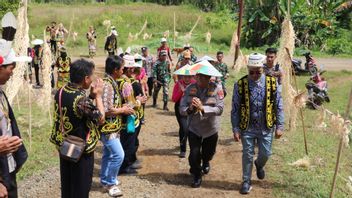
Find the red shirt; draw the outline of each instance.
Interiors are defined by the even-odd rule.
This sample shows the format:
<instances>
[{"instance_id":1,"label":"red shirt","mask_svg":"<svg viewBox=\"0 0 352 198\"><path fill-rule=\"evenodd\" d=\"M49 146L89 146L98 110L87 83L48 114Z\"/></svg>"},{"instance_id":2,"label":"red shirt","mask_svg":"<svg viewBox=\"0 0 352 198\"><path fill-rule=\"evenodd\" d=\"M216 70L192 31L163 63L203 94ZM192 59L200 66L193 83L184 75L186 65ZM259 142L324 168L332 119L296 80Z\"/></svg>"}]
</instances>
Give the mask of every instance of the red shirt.
<instances>
[{"instance_id":1,"label":"red shirt","mask_svg":"<svg viewBox=\"0 0 352 198\"><path fill-rule=\"evenodd\" d=\"M186 85L184 81L182 80L176 81L178 82L174 85L172 97L172 101L176 103L176 102L180 102L181 99L184 93L184 91L187 87L187 86L196 82L196 80L192 79L190 83Z\"/></svg>"},{"instance_id":2,"label":"red shirt","mask_svg":"<svg viewBox=\"0 0 352 198\"><path fill-rule=\"evenodd\" d=\"M159 58L160 51L161 52L163 50L167 51L167 54L170 61L172 62L171 53L170 52L170 48L167 46L163 47L165 46L162 46L157 49L157 54Z\"/></svg>"}]
</instances>

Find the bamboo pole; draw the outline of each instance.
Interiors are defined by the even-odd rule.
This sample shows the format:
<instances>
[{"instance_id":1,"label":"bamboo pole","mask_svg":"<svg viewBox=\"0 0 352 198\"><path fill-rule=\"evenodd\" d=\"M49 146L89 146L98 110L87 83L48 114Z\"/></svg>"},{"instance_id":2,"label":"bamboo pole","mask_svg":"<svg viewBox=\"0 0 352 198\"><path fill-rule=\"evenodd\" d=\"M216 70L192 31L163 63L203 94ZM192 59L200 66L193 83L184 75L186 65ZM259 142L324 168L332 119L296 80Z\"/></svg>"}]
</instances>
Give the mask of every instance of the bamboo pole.
<instances>
[{"instance_id":1,"label":"bamboo pole","mask_svg":"<svg viewBox=\"0 0 352 198\"><path fill-rule=\"evenodd\" d=\"M306 155L308 155L308 149L307 142L306 131L304 119L304 116L302 108L299 108L300 112L300 114L302 125L303 133L304 137L304 141L305 151ZM292 66L291 69L292 74L293 72L293 77L296 91L298 94L298 86L297 79L295 73L292 69ZM292 60L293 57L292 56L290 53L288 48L285 48L286 51L291 60Z\"/></svg>"},{"instance_id":2,"label":"bamboo pole","mask_svg":"<svg viewBox=\"0 0 352 198\"><path fill-rule=\"evenodd\" d=\"M239 55L240 45L241 32L242 20L244 6L244 2L245 1L241 0L239 2L240 11L239 9L239 18L237 30L237 36L238 40L236 44L235 53L234 62L234 66L236 63L236 61Z\"/></svg>"},{"instance_id":3,"label":"bamboo pole","mask_svg":"<svg viewBox=\"0 0 352 198\"><path fill-rule=\"evenodd\" d=\"M31 90L29 84L28 86L28 95L29 111L29 130L28 128L29 141L30 145L29 146L30 150L29 148L30 152L32 149L32 110L31 95Z\"/></svg>"},{"instance_id":4,"label":"bamboo pole","mask_svg":"<svg viewBox=\"0 0 352 198\"><path fill-rule=\"evenodd\" d=\"M176 46L176 27L175 29L176 23L176 15L174 11L174 28L173 41L174 41L173 44L173 48L177 47Z\"/></svg>"},{"instance_id":5,"label":"bamboo pole","mask_svg":"<svg viewBox=\"0 0 352 198\"><path fill-rule=\"evenodd\" d=\"M334 193L336 185L337 176L339 168L341 155L342 154L343 142L343 137L340 137L339 145L338 150L337 157L334 174L331 190L330 194L330 198L332 198L334 197ZM351 111L352 103L352 89L351 89L348 102L345 113L344 118L347 119L348 119Z\"/></svg>"},{"instance_id":6,"label":"bamboo pole","mask_svg":"<svg viewBox=\"0 0 352 198\"><path fill-rule=\"evenodd\" d=\"M75 12L73 12L72 17L69 28L67 38L66 39L66 43L67 43L71 35L71 31L72 31L73 24L75 17Z\"/></svg>"},{"instance_id":7,"label":"bamboo pole","mask_svg":"<svg viewBox=\"0 0 352 198\"><path fill-rule=\"evenodd\" d=\"M199 15L196 22L190 31L189 34L192 34L194 30L197 26L201 18L201 15Z\"/></svg>"}]
</instances>

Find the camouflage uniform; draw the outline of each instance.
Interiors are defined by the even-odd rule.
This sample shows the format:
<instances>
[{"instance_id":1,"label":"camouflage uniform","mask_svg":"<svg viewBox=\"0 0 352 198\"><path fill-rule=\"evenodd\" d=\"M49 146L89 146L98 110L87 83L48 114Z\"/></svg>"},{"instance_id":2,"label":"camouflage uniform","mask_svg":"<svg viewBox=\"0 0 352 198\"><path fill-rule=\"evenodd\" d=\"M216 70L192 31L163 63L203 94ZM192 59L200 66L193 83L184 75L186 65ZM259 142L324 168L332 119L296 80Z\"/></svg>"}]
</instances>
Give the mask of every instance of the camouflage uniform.
<instances>
[{"instance_id":1,"label":"camouflage uniform","mask_svg":"<svg viewBox=\"0 0 352 198\"><path fill-rule=\"evenodd\" d=\"M220 79L223 84L224 85L226 81L226 79L225 78L228 73L228 67L223 61L222 63L218 62L214 65L215 67L222 75L222 77Z\"/></svg>"},{"instance_id":2,"label":"camouflage uniform","mask_svg":"<svg viewBox=\"0 0 352 198\"><path fill-rule=\"evenodd\" d=\"M228 65L227 67L226 63L223 62L219 63L221 62L216 62L214 65L217 70L222 74L222 77L221 77L217 79L219 83L221 81L222 86L224 93L225 97L227 95L226 86L225 88L226 81L226 77L228 74Z\"/></svg>"},{"instance_id":3,"label":"camouflage uniform","mask_svg":"<svg viewBox=\"0 0 352 198\"><path fill-rule=\"evenodd\" d=\"M169 84L171 77L170 72L171 74L170 67L170 62L168 61L161 62L159 59L155 64L153 68L153 78L157 80L157 83L154 88L153 99L153 101L156 101L157 99L158 94L161 88L162 86L163 88L163 99L164 103L167 103L168 99L168 94Z\"/></svg>"}]
</instances>

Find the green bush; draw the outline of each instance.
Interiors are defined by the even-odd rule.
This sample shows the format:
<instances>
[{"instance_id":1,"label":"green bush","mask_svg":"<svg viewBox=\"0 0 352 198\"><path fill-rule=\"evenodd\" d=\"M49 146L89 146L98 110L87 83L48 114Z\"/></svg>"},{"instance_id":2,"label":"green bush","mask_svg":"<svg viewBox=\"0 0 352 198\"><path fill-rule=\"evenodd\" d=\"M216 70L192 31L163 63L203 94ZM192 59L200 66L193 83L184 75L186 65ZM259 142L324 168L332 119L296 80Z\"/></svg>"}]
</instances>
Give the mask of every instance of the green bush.
<instances>
[{"instance_id":1,"label":"green bush","mask_svg":"<svg viewBox=\"0 0 352 198\"><path fill-rule=\"evenodd\" d=\"M8 12L10 11L15 12L17 11L19 3L19 0L0 0L0 16L2 16Z\"/></svg>"},{"instance_id":2,"label":"green bush","mask_svg":"<svg viewBox=\"0 0 352 198\"><path fill-rule=\"evenodd\" d=\"M352 54L352 45L351 41L352 39L352 35L350 31L346 30L340 30L337 35L336 38L331 38L327 40L327 52L330 54L336 55L337 54Z\"/></svg>"}]
</instances>

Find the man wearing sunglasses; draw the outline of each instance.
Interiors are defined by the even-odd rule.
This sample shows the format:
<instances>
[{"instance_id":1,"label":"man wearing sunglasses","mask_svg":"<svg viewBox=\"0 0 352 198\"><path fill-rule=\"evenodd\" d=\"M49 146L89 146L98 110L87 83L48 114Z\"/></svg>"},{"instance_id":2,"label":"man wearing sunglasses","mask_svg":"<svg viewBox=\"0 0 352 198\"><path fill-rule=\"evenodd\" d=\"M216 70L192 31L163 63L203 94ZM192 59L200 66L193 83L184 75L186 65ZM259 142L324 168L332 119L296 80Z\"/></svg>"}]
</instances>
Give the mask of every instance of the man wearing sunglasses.
<instances>
[{"instance_id":1,"label":"man wearing sunglasses","mask_svg":"<svg viewBox=\"0 0 352 198\"><path fill-rule=\"evenodd\" d=\"M248 194L251 189L251 175L252 171L255 142L258 144L258 156L254 163L256 167L257 178L261 180L265 178L265 174L264 167L271 154L271 149L273 133L275 132L275 137L280 138L283 133L284 123L283 102L276 78L269 75L265 75L263 65L266 57L262 54L254 53L249 56L248 65L248 74L242 78L234 85L234 89L232 101L231 119L235 141L242 141L243 151L242 158L243 182L240 191L241 194Z\"/></svg>"}]
</instances>

